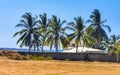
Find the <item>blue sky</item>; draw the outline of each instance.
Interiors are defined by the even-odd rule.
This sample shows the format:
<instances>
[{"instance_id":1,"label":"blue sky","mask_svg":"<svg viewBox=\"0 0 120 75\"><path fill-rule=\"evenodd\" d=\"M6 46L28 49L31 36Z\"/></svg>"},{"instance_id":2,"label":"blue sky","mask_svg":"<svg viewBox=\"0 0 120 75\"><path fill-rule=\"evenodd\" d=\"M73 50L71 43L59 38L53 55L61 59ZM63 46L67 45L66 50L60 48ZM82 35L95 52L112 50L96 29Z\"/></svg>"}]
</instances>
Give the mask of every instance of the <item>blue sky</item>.
<instances>
[{"instance_id":1,"label":"blue sky","mask_svg":"<svg viewBox=\"0 0 120 75\"><path fill-rule=\"evenodd\" d=\"M95 9L99 9L100 13L101 11L102 19L107 19L107 22L105 24L109 25L111 27L112 31L112 32L108 34L110 35L114 34L119 35L120 33L120 24L119 26L120 18L120 0L0 0L0 34L0 47L11 47L19 48L18 44L17 46L16 43L16 42L18 38L19 37L13 38L13 34L17 31L19 30L17 29L15 29L15 25L19 23L19 19L20 20L22 15L26 12L30 12L34 15L38 15L44 13L44 12L48 14L49 17L51 17L51 15L56 15L63 20L64 19L68 21L66 22L73 21L73 18L81 15L85 22L88 19L91 14L91 12Z\"/></svg>"}]
</instances>

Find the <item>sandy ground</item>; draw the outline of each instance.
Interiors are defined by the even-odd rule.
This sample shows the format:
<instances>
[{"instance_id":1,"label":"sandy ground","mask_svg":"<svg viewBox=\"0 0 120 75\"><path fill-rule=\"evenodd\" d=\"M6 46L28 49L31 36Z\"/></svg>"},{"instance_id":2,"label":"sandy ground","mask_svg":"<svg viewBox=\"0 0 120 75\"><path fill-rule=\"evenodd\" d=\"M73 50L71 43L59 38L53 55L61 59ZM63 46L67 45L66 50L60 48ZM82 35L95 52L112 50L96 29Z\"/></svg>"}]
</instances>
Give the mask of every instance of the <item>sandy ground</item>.
<instances>
[{"instance_id":1,"label":"sandy ground","mask_svg":"<svg viewBox=\"0 0 120 75\"><path fill-rule=\"evenodd\" d=\"M73 61L64 61L50 60L34 61L30 60L26 61L21 60L23 61L12 60L1 57L0 58L0 75L120 75L120 64L112 63L96 62L89 62Z\"/></svg>"}]
</instances>

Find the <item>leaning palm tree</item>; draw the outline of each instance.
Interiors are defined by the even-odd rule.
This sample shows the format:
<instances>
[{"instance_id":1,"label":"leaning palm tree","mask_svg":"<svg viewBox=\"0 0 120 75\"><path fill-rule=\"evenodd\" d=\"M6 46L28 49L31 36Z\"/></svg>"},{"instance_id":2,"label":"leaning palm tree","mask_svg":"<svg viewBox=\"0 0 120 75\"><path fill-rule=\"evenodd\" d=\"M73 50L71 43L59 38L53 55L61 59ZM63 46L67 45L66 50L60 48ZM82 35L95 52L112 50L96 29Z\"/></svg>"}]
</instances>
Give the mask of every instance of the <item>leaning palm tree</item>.
<instances>
[{"instance_id":1,"label":"leaning palm tree","mask_svg":"<svg viewBox=\"0 0 120 75\"><path fill-rule=\"evenodd\" d=\"M54 47L56 50L57 53L61 44L63 49L67 47L67 44L68 42L65 36L66 36L65 30L66 29L62 27L63 25L66 21L65 20L61 21L61 20L56 17L58 16L53 15L50 21L49 26L48 33L47 31L48 36L46 37L48 37L46 41L46 44L50 46L50 50L51 50L53 46L54 46Z\"/></svg>"},{"instance_id":2,"label":"leaning palm tree","mask_svg":"<svg viewBox=\"0 0 120 75\"><path fill-rule=\"evenodd\" d=\"M36 27L36 17L32 17L32 14L31 13L27 13L22 16L23 19L19 21L21 22L14 27L20 27L21 28L20 31L19 31L14 34L14 37L18 35L21 37L18 39L17 44L20 43L20 47L26 46L29 47L29 53L32 47L33 46L37 46L38 47L39 46L39 42L40 42Z\"/></svg>"},{"instance_id":3,"label":"leaning palm tree","mask_svg":"<svg viewBox=\"0 0 120 75\"><path fill-rule=\"evenodd\" d=\"M42 53L43 51L43 47L45 43L47 30L49 25L48 24L47 14L45 12L44 14L39 16L40 18L39 22L38 20L39 26L39 33L41 41L42 45L41 43L42 47Z\"/></svg>"},{"instance_id":4,"label":"leaning palm tree","mask_svg":"<svg viewBox=\"0 0 120 75\"><path fill-rule=\"evenodd\" d=\"M104 41L102 40L108 38L106 31L103 29L106 28L109 30L110 33L111 29L108 25L104 25L104 23L108 20L103 20L102 22L101 17L101 15L99 11L100 10L95 9L92 13L93 14L89 17L92 18L86 22L90 22L92 24L90 26L94 27L93 28L93 30L91 30L91 35L95 40L96 38L96 42L95 45L98 49L100 45L101 40L102 41Z\"/></svg>"},{"instance_id":5,"label":"leaning palm tree","mask_svg":"<svg viewBox=\"0 0 120 75\"><path fill-rule=\"evenodd\" d=\"M83 19L80 17L76 17L78 18L74 18L75 22L71 22L67 24L70 25L65 28L69 29L73 31L73 33L68 35L69 42L70 41L74 40L73 41L75 42L76 46L76 54L78 52L78 48L79 44L82 45L83 43L83 45L87 44L85 45L89 44L89 42L88 37L89 39L91 38L87 35L86 35L84 31L85 31L85 27Z\"/></svg>"}]
</instances>

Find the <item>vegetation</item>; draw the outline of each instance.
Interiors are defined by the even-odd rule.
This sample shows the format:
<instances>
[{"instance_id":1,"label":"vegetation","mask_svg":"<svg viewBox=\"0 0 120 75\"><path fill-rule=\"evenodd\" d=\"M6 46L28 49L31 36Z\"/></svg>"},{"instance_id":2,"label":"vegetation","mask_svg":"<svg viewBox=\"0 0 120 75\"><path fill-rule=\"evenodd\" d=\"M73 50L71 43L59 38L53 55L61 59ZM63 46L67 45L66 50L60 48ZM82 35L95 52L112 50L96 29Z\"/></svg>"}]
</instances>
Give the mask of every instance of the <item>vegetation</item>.
<instances>
[{"instance_id":1,"label":"vegetation","mask_svg":"<svg viewBox=\"0 0 120 75\"><path fill-rule=\"evenodd\" d=\"M52 60L53 58L49 56L50 57L38 56L30 56L30 59L33 60Z\"/></svg>"},{"instance_id":2,"label":"vegetation","mask_svg":"<svg viewBox=\"0 0 120 75\"><path fill-rule=\"evenodd\" d=\"M90 35L93 39L94 37L94 41L95 40L93 45L95 49L96 48L99 49L103 49L101 46L101 42L108 38L107 34L105 30L102 28L107 28L109 31L110 33L111 29L108 25L103 24L108 20L103 20L102 22L101 17L101 15L99 11L100 10L95 9L92 13L92 15L90 15L90 20L88 20L86 21L91 23L89 27L91 28Z\"/></svg>"},{"instance_id":3,"label":"vegetation","mask_svg":"<svg viewBox=\"0 0 120 75\"><path fill-rule=\"evenodd\" d=\"M37 30L37 29L36 25L37 27L36 17L32 17L32 14L31 13L27 13L22 16L23 19L19 21L21 22L14 27L21 27L22 29L14 34L14 37L19 34L20 38L18 39L17 44L20 43L20 47L27 46L25 47L29 47L29 53L32 47L33 46L37 46L38 47L40 42Z\"/></svg>"},{"instance_id":4,"label":"vegetation","mask_svg":"<svg viewBox=\"0 0 120 75\"><path fill-rule=\"evenodd\" d=\"M53 14L52 18L48 18L46 13L42 14L44 15L39 15L39 18L36 17L38 16L33 17L31 13L26 13L22 16L22 20L19 21L21 22L14 27L19 27L21 28L20 31L16 32L14 35L14 37L18 35L19 35L20 38L18 39L17 44L20 43L20 47L26 46L24 47L29 47L29 53L32 47L34 50L39 49L37 50L41 49L42 53L45 45L50 47L50 50L54 47L56 50L57 53L61 45L63 49L64 49L68 47L71 41L75 41L74 42L76 45L76 54L78 50L78 46L85 46L100 49L105 50L103 49L108 49L110 55L111 54L116 54L117 56L118 57L120 48L119 49L119 45L120 37L119 36L113 35L110 37L108 37L107 33L105 30L106 27L108 30L108 32L111 32L111 28L108 25L104 24L107 20L106 19L104 20L101 19L101 15L99 11L100 10L95 9L90 16L90 19L85 22L89 24L89 26L86 26L83 19L80 17L78 17L74 18L74 23L73 21L68 23L67 27L66 25L66 21L61 19L54 15ZM72 30L72 33L66 33L66 30ZM117 59L118 62L118 58L117 57Z\"/></svg>"},{"instance_id":5,"label":"vegetation","mask_svg":"<svg viewBox=\"0 0 120 75\"><path fill-rule=\"evenodd\" d=\"M77 54L79 44L82 45L82 43L86 43L89 44L88 37L90 36L88 36L84 33L85 31L85 27L83 19L81 17L75 18L74 17L75 22L71 22L67 24L70 25L65 28L72 30L74 32L68 35L68 40L70 41L74 40L74 41L76 45L76 52Z\"/></svg>"},{"instance_id":6,"label":"vegetation","mask_svg":"<svg viewBox=\"0 0 120 75\"><path fill-rule=\"evenodd\" d=\"M40 56L26 55L22 55L17 52L13 51L4 51L0 50L0 56L3 56L8 58L8 59L21 60L52 60L54 58L49 56L48 57Z\"/></svg>"},{"instance_id":7,"label":"vegetation","mask_svg":"<svg viewBox=\"0 0 120 75\"><path fill-rule=\"evenodd\" d=\"M46 42L46 44L50 46L50 51L52 48L52 46L54 46L56 50L57 53L59 49L58 48L60 47L60 43L61 41L62 48L66 48L68 43L66 42L68 42L65 36L66 35L67 35L65 32L65 28L62 28L62 26L66 21L65 20L61 21L61 20L56 17L58 16L53 15L51 20L50 21L49 25L48 34L47 32L48 36Z\"/></svg>"},{"instance_id":8,"label":"vegetation","mask_svg":"<svg viewBox=\"0 0 120 75\"><path fill-rule=\"evenodd\" d=\"M48 30L48 25L49 27L48 23L47 14L45 12L43 15L39 15L40 20L38 20L39 27L37 28L39 29L38 32L40 37L39 37L41 40L41 44L42 46L41 49L43 53L43 49L45 48L43 48L45 44L46 36L46 34Z\"/></svg>"},{"instance_id":9,"label":"vegetation","mask_svg":"<svg viewBox=\"0 0 120 75\"><path fill-rule=\"evenodd\" d=\"M116 56L116 62L119 62L119 58L120 50L120 36L112 35L109 40L108 44L107 48L108 47L109 52L108 52L111 56L111 54L115 54Z\"/></svg>"}]
</instances>

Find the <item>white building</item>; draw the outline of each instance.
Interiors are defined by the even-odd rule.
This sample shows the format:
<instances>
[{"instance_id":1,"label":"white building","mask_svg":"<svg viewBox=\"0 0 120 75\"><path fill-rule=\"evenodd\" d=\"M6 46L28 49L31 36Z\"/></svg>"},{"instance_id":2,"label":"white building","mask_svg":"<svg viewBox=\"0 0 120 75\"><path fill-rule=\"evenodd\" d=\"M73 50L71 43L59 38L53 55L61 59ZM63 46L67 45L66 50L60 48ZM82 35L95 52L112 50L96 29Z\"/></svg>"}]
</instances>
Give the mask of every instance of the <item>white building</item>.
<instances>
[{"instance_id":1,"label":"white building","mask_svg":"<svg viewBox=\"0 0 120 75\"><path fill-rule=\"evenodd\" d=\"M78 53L86 52L89 53L104 53L104 50L95 49L91 48L83 47L78 47ZM75 53L76 53L76 48L74 47L67 47L69 48L65 50L62 52Z\"/></svg>"}]
</instances>

